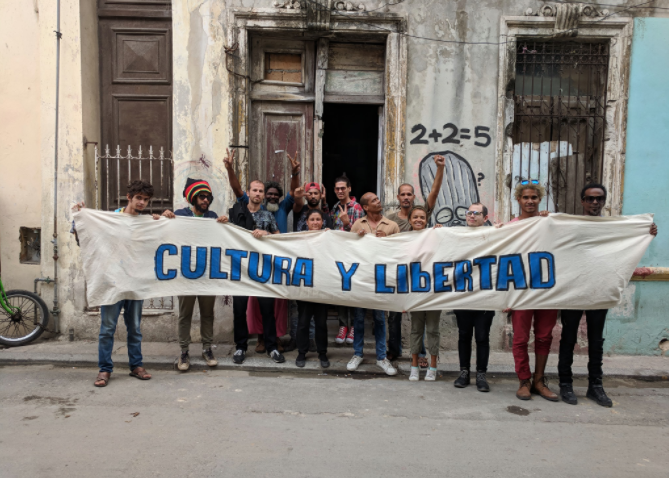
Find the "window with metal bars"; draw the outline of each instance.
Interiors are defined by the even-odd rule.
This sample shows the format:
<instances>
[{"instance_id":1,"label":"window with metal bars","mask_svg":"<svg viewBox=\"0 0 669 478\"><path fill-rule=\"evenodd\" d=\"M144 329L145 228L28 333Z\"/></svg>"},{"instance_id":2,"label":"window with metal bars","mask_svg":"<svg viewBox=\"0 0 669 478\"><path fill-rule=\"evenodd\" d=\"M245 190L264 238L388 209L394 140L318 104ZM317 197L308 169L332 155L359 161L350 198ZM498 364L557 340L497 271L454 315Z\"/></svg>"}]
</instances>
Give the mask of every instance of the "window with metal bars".
<instances>
[{"instance_id":1,"label":"window with metal bars","mask_svg":"<svg viewBox=\"0 0 669 478\"><path fill-rule=\"evenodd\" d=\"M541 209L581 215L580 191L585 184L602 180L604 134L606 117L606 98L609 58L609 44L604 42L547 41L526 41L521 39L517 43L515 77L512 176L511 195L516 185L523 179L535 179L545 186L548 195L542 200ZM519 214L517 202L512 200L514 216Z\"/></svg>"}]
</instances>

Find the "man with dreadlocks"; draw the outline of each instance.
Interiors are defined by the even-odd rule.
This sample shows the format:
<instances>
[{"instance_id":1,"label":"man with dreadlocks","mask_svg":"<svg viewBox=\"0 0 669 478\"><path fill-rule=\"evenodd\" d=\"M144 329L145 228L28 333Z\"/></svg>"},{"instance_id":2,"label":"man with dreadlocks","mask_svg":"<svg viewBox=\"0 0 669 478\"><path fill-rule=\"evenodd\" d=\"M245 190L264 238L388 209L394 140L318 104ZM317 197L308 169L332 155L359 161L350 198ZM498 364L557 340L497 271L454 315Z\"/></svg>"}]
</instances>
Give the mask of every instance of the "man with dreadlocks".
<instances>
[{"instance_id":1,"label":"man with dreadlocks","mask_svg":"<svg viewBox=\"0 0 669 478\"><path fill-rule=\"evenodd\" d=\"M178 296L179 303L178 332L181 354L178 360L178 369L184 372L190 369L189 347L191 340L190 332L195 302L199 303L200 318L200 332L203 350L202 355L208 366L215 367L218 363L213 354L212 349L214 330L214 314L215 296L197 295L199 296ZM215 212L209 209L213 199L212 189L206 180L188 178L182 195L191 206L173 211L166 210L162 215L171 219L177 216L215 219L217 222L224 223L228 222L228 217L224 215L219 217Z\"/></svg>"}]
</instances>

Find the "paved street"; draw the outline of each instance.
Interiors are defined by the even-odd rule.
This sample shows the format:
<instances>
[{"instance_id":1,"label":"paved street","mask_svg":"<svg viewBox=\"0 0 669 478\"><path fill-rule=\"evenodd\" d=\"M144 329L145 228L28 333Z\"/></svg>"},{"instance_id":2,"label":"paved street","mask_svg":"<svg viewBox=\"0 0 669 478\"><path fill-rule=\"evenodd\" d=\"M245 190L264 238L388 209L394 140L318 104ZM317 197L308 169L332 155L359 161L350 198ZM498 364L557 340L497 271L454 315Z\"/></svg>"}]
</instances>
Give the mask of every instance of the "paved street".
<instances>
[{"instance_id":1,"label":"paved street","mask_svg":"<svg viewBox=\"0 0 669 478\"><path fill-rule=\"evenodd\" d=\"M195 371L185 374L158 370L150 382L138 381L119 368L106 390L91 386L97 370L89 368L57 368L47 365L0 367L0 477L164 476L169 477L243 476L263 477L386 476L415 476L500 477L539 476L666 477L669 469L669 383L609 379L607 389L614 402L614 409L604 409L584 398L585 382L577 382L578 407L539 399L524 403L515 398L516 380L491 377L492 392L484 395L471 387L460 391L452 386L453 376L442 377L435 383L410 383L405 376L387 379L379 376L281 372Z\"/></svg>"}]
</instances>

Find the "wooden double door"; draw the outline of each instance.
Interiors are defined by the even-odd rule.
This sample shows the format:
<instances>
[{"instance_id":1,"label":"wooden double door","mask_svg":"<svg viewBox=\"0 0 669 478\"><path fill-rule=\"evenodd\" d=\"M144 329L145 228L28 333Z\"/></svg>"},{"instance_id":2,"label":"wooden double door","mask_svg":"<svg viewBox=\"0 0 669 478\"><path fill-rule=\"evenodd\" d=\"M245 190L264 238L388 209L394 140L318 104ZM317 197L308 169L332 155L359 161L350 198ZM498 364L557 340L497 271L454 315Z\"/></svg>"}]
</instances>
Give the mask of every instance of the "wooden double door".
<instances>
[{"instance_id":1,"label":"wooden double door","mask_svg":"<svg viewBox=\"0 0 669 478\"><path fill-rule=\"evenodd\" d=\"M324 102L379 105L384 105L385 45L335 42L325 38L287 39L283 37L257 35L250 38L250 90L251 107L249 179L260 179L264 181L276 181L282 185L285 193L289 189L291 169L287 154L293 155L298 152L302 164L301 180L322 182L323 163L323 138L325 134L336 135L337 131L326 128L323 122ZM372 157L372 161L376 166L377 158Z\"/></svg>"}]
</instances>

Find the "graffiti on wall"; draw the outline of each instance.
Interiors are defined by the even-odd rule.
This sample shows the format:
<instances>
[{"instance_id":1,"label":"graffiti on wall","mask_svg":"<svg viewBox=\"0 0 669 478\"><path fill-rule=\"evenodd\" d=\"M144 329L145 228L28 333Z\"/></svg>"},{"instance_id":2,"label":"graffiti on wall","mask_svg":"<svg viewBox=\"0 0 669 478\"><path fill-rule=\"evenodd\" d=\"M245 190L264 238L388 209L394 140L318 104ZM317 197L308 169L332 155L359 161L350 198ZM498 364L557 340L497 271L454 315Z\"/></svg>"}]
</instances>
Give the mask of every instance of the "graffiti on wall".
<instances>
[{"instance_id":1,"label":"graffiti on wall","mask_svg":"<svg viewBox=\"0 0 669 478\"><path fill-rule=\"evenodd\" d=\"M492 141L490 134L490 127L484 126L475 126L473 134L470 128L460 128L453 123L445 123L442 128L443 133L439 132L435 127L428 135L426 126L421 124L417 124L412 127L411 132L416 135L410 140L410 144L430 144L430 139L435 143L441 142L443 144L461 144L462 141L468 141L474 139L474 145L481 147L488 147Z\"/></svg>"},{"instance_id":2,"label":"graffiti on wall","mask_svg":"<svg viewBox=\"0 0 669 478\"><path fill-rule=\"evenodd\" d=\"M466 212L471 204L479 201L478 186L485 176L481 173L476 176L466 159L451 151L430 153L422 159L419 168L420 187L423 198L425 202L431 190L437 170L433 157L437 155L445 156L445 166L443 182L439 192L433 214L430 220L430 224L439 224L449 227L466 225Z\"/></svg>"}]
</instances>

